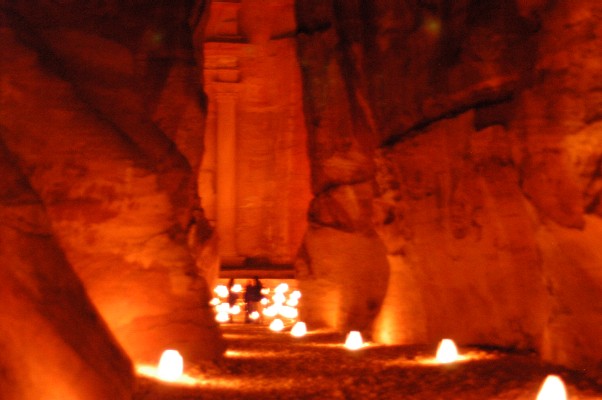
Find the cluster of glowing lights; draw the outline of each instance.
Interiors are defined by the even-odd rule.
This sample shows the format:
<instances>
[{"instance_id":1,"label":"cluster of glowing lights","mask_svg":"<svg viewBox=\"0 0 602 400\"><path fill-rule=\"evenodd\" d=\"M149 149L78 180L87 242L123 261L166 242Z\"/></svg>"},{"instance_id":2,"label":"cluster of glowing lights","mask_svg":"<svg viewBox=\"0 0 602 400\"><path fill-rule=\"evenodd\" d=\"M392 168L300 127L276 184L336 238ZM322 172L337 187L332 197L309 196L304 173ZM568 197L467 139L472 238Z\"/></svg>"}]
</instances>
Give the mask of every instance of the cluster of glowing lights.
<instances>
[{"instance_id":1,"label":"cluster of glowing lights","mask_svg":"<svg viewBox=\"0 0 602 400\"><path fill-rule=\"evenodd\" d=\"M263 315L269 318L284 318L288 320L296 320L298 317L298 311L297 307L299 303L299 299L301 295L300 291L296 290L292 291L287 297L287 293L290 289L288 284L284 283L280 283L273 291L274 293L271 298L271 300L266 296L269 295L269 291L267 292L263 302L264 307L263 311Z\"/></svg>"},{"instance_id":2,"label":"cluster of glowing lights","mask_svg":"<svg viewBox=\"0 0 602 400\"><path fill-rule=\"evenodd\" d=\"M296 323L299 315L298 309L301 292L298 290L291 290L290 286L286 283L280 283L274 288L264 287L261 292L264 297L261 301L262 309L260 312L254 311L248 316L251 320L256 321L260 319L262 315L267 318L271 325L274 320L279 320L284 324L280 330L269 328L275 331L283 331L285 326L289 326ZM220 323L231 322L234 315L237 315L243 312L242 306L242 298L239 301L241 305L237 304L230 306L228 299L230 292L239 293L243 291L241 284L234 284L229 291L227 285L219 284L214 289L215 297L211 299L210 304L215 309L215 319ZM276 327L280 323L276 322Z\"/></svg>"},{"instance_id":3,"label":"cluster of glowing lights","mask_svg":"<svg viewBox=\"0 0 602 400\"><path fill-rule=\"evenodd\" d=\"M565 386L561 378L556 375L548 375L544 381L536 399L537 400L567 400L567 395Z\"/></svg>"},{"instance_id":4,"label":"cluster of glowing lights","mask_svg":"<svg viewBox=\"0 0 602 400\"><path fill-rule=\"evenodd\" d=\"M363 339L360 332L358 331L350 331L347 336L346 339L344 346L348 349L351 350L357 350L363 347L364 346Z\"/></svg>"},{"instance_id":5,"label":"cluster of glowing lights","mask_svg":"<svg viewBox=\"0 0 602 400\"><path fill-rule=\"evenodd\" d=\"M451 363L455 362L459 360L459 356L457 348L454 342L450 339L443 339L440 343L437 350L435 359L438 363L445 364Z\"/></svg>"},{"instance_id":6,"label":"cluster of glowing lights","mask_svg":"<svg viewBox=\"0 0 602 400\"><path fill-rule=\"evenodd\" d=\"M229 297L230 291L234 293L238 293L242 291L242 286L239 284L234 284L231 289L224 285L217 285L214 289L215 296L210 300L209 304L214 307L215 313L215 320L218 322L223 323L231 321L232 315L237 315L241 313L242 309L239 304L235 304L232 306L228 303L227 298Z\"/></svg>"}]
</instances>

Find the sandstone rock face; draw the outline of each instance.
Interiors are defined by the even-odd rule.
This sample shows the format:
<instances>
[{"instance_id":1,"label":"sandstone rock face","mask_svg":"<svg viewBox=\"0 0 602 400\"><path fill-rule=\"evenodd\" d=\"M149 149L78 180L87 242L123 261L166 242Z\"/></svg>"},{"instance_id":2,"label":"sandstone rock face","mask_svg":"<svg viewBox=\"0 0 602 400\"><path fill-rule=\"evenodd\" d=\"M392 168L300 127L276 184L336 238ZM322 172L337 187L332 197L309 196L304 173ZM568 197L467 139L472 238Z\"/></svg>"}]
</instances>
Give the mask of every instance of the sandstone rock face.
<instances>
[{"instance_id":1,"label":"sandstone rock face","mask_svg":"<svg viewBox=\"0 0 602 400\"><path fill-rule=\"evenodd\" d=\"M199 206L192 167L198 167L201 153L202 131L198 127L203 121L200 87L193 74L195 68L187 25L188 9L182 4L173 4L164 10L154 6L131 7L107 2L104 7L91 7L78 2L60 5L53 2L44 2L34 6L13 3L3 17L0 109L1 137L45 207L54 233L69 262L82 280L91 299L132 360L155 362L166 347L179 349L187 360L212 359L220 355L224 348L207 302L209 294L205 278L195 264L189 241L200 254L204 245L199 239L210 241L211 231L200 213L193 218L191 210Z\"/></svg>"},{"instance_id":2,"label":"sandstone rock face","mask_svg":"<svg viewBox=\"0 0 602 400\"><path fill-rule=\"evenodd\" d=\"M308 124L314 193L309 220L317 227L308 231L298 272L305 282L320 281L324 293L352 275L363 281L352 296L367 296L374 286L389 283L373 332L375 339L389 343L434 342L449 335L462 343L478 343L538 349L544 358L567 365L593 367L601 362L600 322L601 264L594 238L600 224L600 96L602 36L600 26L602 10L597 1L459 2L372 2L297 2L299 57L303 72L306 119ZM324 236L377 234L387 251L375 250L374 260L379 265L385 253L388 266L368 280L359 278L363 272L332 273L346 269L348 243L342 240L329 247L328 268L320 268L325 253L314 246L314 239L327 228L334 231ZM304 303L325 325L336 326L332 316L343 309L334 301L320 309L320 297L305 296ZM358 197L358 186L372 189ZM345 311L356 316L356 307Z\"/></svg>"},{"instance_id":3,"label":"sandstone rock face","mask_svg":"<svg viewBox=\"0 0 602 400\"><path fill-rule=\"evenodd\" d=\"M292 0L264 0L260 1L211 1L206 29L195 41L202 43L204 55L204 85L208 100L205 149L199 181L200 192L208 219L215 223L220 243L220 255L223 265L239 265L248 262L286 266L292 265L307 224L307 206L310 200L309 167L307 155L307 134L303 118L300 72L296 55L295 24Z\"/></svg>"},{"instance_id":4,"label":"sandstone rock face","mask_svg":"<svg viewBox=\"0 0 602 400\"><path fill-rule=\"evenodd\" d=\"M0 272L0 300L2 307L0 314L0 399L9 400L68 399L130 399L133 391L133 376L130 361L115 340L89 300L84 288L53 237L43 205L29 186L6 148L0 144L0 176L2 180L0 191L0 254L2 261Z\"/></svg>"}]
</instances>

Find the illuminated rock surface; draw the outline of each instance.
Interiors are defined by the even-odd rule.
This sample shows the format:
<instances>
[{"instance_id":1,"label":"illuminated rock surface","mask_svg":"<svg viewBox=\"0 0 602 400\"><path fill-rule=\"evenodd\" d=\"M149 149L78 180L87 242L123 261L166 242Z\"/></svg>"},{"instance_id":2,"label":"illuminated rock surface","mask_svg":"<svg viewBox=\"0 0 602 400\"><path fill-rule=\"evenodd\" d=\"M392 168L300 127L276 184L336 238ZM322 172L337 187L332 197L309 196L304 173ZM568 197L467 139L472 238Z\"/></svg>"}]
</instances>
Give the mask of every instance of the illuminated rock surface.
<instances>
[{"instance_id":1,"label":"illuminated rock surface","mask_svg":"<svg viewBox=\"0 0 602 400\"><path fill-rule=\"evenodd\" d=\"M25 4L2 15L1 89L0 104L1 138L45 208L54 234L67 259L83 282L91 299L128 355L135 360L155 360L165 348L178 348L188 359L217 358L223 350L208 302L208 292L204 276L196 269L187 237L192 208L198 205L191 166L196 160L187 160L177 149L192 117L165 110L163 99L175 107L169 97L181 89L178 99L184 103L197 105L197 120L200 115L198 93L179 79L194 81L191 69L179 35L184 28L168 18L169 22L151 17L153 11L106 5L107 9L88 8L75 2L67 8L48 2L30 8ZM131 24L122 31L110 25L104 14ZM197 231L198 237L208 236L211 232ZM174 6L171 12L185 11ZM195 245L203 246L194 237Z\"/></svg>"},{"instance_id":2,"label":"illuminated rock surface","mask_svg":"<svg viewBox=\"0 0 602 400\"><path fill-rule=\"evenodd\" d=\"M109 399L122 400L130 399L134 385L131 365L91 303L84 289L52 235L48 219L43 206L5 148L0 143L0 238L0 258L2 262L0 269L0 303L2 307L0 314L0 399L7 400L75 399L103 400Z\"/></svg>"},{"instance_id":3,"label":"illuminated rock surface","mask_svg":"<svg viewBox=\"0 0 602 400\"><path fill-rule=\"evenodd\" d=\"M374 1L368 2L298 2L299 43L315 196L310 209L310 227L297 269L306 286L319 285L315 293L304 288L307 316L302 308L302 318L338 327L337 313L361 316L372 287L388 282L387 292L374 325L373 337L385 343L421 343L452 335L461 343L483 343L538 350L548 360L595 370L602 360L602 294L601 255L594 241L599 237L602 145L600 82L602 78L601 4L595 0L549 2L541 1L491 3L467 1L431 3ZM389 270L378 267L384 255L373 253L375 264L350 265L349 237L370 235L375 230L386 249ZM346 329L358 322L349 318Z\"/></svg>"}]
</instances>

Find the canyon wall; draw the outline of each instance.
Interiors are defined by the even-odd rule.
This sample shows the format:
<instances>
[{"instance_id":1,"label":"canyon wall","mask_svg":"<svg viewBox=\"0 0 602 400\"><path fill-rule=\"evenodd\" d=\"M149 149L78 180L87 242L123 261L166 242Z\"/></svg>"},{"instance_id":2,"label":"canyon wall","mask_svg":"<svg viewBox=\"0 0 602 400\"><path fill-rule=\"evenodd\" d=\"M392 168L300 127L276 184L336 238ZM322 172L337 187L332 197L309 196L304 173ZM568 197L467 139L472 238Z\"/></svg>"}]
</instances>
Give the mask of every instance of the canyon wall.
<instances>
[{"instance_id":1,"label":"canyon wall","mask_svg":"<svg viewBox=\"0 0 602 400\"><path fill-rule=\"evenodd\" d=\"M88 296L124 350L134 362L156 362L164 348L177 348L189 362L219 358L224 348L208 300L207 278L217 266L216 260L198 266L195 261L211 241L213 233L201 210L196 187L196 173L202 154L202 129L206 104L194 56L191 30L202 29L202 20L190 16L202 14L202 3L193 11L189 2L141 3L105 2L101 4L80 2L42 2L35 4L5 1L2 5L1 28L0 139L34 193L38 196L48 217L50 231L84 286ZM57 323L62 330L73 329L79 316L66 313ZM66 292L60 301L78 303L78 299ZM48 258L49 269L59 261ZM57 270L57 281L63 273Z\"/></svg>"},{"instance_id":2,"label":"canyon wall","mask_svg":"<svg viewBox=\"0 0 602 400\"><path fill-rule=\"evenodd\" d=\"M0 300L2 307L0 314L0 398L7 400L35 400L48 398L101 400L108 399L130 399L134 387L132 366L127 356L118 345L90 301L82 284L73 271L53 236L44 207L17 166L16 161L4 146L0 144L0 175L2 182L0 189L0 253L2 261L0 272Z\"/></svg>"},{"instance_id":3,"label":"canyon wall","mask_svg":"<svg viewBox=\"0 0 602 400\"><path fill-rule=\"evenodd\" d=\"M601 97L602 8L598 1L520 1L397 2L377 1L297 1L299 58L304 80L305 113L308 128L314 197L310 211L310 224L296 269L304 290L304 319L335 328L361 328L383 343L433 343L450 336L460 343L536 349L544 359L574 367L593 367L601 363L602 255L596 243L602 223L600 203L602 150Z\"/></svg>"}]
</instances>

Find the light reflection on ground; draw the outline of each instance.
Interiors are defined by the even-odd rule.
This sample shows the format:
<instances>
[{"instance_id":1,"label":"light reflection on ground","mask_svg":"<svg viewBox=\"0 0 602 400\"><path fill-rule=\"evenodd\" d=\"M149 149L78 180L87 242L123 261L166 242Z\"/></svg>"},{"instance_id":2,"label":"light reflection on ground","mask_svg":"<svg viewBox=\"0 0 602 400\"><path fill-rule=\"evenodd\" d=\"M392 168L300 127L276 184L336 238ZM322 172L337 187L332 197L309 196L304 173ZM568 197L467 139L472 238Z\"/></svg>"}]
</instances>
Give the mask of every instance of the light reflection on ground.
<instances>
[{"instance_id":1,"label":"light reflection on ground","mask_svg":"<svg viewBox=\"0 0 602 400\"><path fill-rule=\"evenodd\" d=\"M435 356L417 356L412 359L399 359L389 362L388 365L440 365L442 366L451 365L473 361L480 360L490 360L498 358L495 354L488 353L483 351L470 351L458 355L458 359L456 361L448 363L442 363L438 361Z\"/></svg>"},{"instance_id":2,"label":"light reflection on ground","mask_svg":"<svg viewBox=\"0 0 602 400\"><path fill-rule=\"evenodd\" d=\"M177 380L173 381L164 381L158 378L158 369L154 366L141 364L136 366L136 370L137 374L163 382L167 384L184 385L190 385L188 386L198 385L202 382L201 380L193 377L186 374L182 374Z\"/></svg>"}]
</instances>

